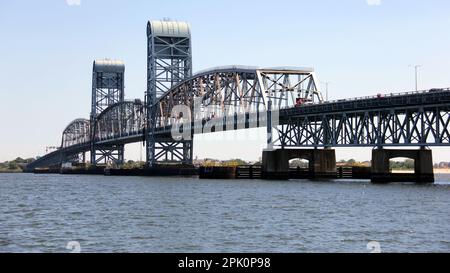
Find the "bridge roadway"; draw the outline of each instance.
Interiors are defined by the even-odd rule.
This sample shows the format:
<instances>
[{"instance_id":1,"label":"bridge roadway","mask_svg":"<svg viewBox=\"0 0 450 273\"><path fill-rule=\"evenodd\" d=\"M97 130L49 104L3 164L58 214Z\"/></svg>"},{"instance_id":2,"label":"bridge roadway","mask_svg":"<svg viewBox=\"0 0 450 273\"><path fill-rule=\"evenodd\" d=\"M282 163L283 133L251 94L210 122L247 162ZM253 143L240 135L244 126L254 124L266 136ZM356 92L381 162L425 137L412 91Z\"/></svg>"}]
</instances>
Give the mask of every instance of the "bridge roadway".
<instances>
[{"instance_id":1,"label":"bridge roadway","mask_svg":"<svg viewBox=\"0 0 450 273\"><path fill-rule=\"evenodd\" d=\"M450 89L435 89L426 91L381 95L370 97L349 99L311 104L298 107L290 107L279 109L279 125L273 124L278 132L278 137L274 144L283 148L290 147L373 147L398 146L450 146ZM259 112L254 115L246 113L243 120L234 116L191 122L192 134L203 134L209 125L208 132L266 127L267 123L267 112ZM61 148L42 157L28 166L28 171L38 168L59 164L68 156L89 151L92 143L88 141L83 143ZM141 129L123 134L118 134L99 139L95 142L98 147L127 144L144 141L145 132ZM157 128L155 134L161 137L171 138L172 125Z\"/></svg>"}]
</instances>

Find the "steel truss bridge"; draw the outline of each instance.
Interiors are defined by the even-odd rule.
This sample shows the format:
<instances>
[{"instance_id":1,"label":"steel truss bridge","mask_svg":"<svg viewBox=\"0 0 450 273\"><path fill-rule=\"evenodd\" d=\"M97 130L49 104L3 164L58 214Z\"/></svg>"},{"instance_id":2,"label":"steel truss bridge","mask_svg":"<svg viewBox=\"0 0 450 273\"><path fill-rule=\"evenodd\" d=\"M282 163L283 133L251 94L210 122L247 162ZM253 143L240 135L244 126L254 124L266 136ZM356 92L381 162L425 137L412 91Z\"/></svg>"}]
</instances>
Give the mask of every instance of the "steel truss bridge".
<instances>
[{"instance_id":1,"label":"steel truss bridge","mask_svg":"<svg viewBox=\"0 0 450 273\"><path fill-rule=\"evenodd\" d=\"M144 99L125 100L124 85L125 66L121 61L96 60L93 65L92 98L90 119L76 119L63 130L61 147L28 165L29 170L42 167L59 166L63 163L85 161L85 153L90 152L91 165L111 163L118 165L124 163L124 145L131 143L142 142L146 144L146 160L149 167L161 164L192 164L193 135L222 131L266 127L269 145L282 148L295 147L370 147L409 146L423 147L434 146L450 146L450 89L436 89L418 92L381 95L328 102L323 100L314 71L309 68L286 67L266 68L239 66L217 67L192 74L192 62L190 29L188 23L165 21L150 21L147 26L148 52L147 90Z\"/></svg>"}]
</instances>

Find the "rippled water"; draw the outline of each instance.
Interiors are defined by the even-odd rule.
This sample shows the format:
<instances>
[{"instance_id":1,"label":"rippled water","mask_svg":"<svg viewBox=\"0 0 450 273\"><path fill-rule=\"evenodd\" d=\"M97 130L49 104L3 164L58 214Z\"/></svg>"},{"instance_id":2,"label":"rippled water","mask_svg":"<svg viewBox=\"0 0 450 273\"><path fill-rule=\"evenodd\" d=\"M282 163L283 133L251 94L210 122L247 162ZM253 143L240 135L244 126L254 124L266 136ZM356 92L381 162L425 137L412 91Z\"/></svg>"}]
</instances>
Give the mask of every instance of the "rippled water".
<instances>
[{"instance_id":1,"label":"rippled water","mask_svg":"<svg viewBox=\"0 0 450 273\"><path fill-rule=\"evenodd\" d=\"M193 178L168 178L80 176L15 174L0 174L0 252L68 252L66 246L69 241L79 241L82 252L367 252L367 242L378 241L385 252L450 252L450 175L437 176L438 184L424 186L403 184L373 185L367 182L256 181L234 180L200 180Z\"/></svg>"}]
</instances>

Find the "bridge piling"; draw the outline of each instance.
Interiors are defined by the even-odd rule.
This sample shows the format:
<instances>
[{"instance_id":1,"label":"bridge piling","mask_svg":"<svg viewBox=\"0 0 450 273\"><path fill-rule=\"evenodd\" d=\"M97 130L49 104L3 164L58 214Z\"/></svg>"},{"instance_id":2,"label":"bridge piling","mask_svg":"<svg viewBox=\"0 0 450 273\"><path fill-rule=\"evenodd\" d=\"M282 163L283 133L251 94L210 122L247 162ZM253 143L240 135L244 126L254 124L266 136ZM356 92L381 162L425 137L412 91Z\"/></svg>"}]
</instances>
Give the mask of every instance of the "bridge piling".
<instances>
[{"instance_id":1,"label":"bridge piling","mask_svg":"<svg viewBox=\"0 0 450 273\"><path fill-rule=\"evenodd\" d=\"M432 155L432 151L427 149L413 150L399 150L377 149L372 150L372 183L408 182L425 183L434 183L434 176ZM400 174L392 173L390 169L390 160L399 157L409 158L414 160L415 174L408 174L402 173Z\"/></svg>"},{"instance_id":2,"label":"bridge piling","mask_svg":"<svg viewBox=\"0 0 450 273\"><path fill-rule=\"evenodd\" d=\"M336 161L335 150L331 149L280 149L271 151L269 150L263 151L262 173L263 179L276 179L285 180L289 179L289 160L298 158L309 160L309 176L316 179L325 178L333 179L337 177Z\"/></svg>"}]
</instances>

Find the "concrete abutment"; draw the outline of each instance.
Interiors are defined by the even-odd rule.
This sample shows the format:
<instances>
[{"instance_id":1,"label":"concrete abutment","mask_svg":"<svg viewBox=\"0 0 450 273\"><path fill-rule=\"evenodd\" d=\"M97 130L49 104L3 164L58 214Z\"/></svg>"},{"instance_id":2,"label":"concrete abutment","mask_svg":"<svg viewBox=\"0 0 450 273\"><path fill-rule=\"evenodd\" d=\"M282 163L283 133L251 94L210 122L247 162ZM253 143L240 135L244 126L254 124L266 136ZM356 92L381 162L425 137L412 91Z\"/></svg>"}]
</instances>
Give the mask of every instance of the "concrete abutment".
<instances>
[{"instance_id":1,"label":"concrete abutment","mask_svg":"<svg viewBox=\"0 0 450 273\"><path fill-rule=\"evenodd\" d=\"M336 178L337 173L336 168L336 159L335 150L329 149L281 149L277 150L269 150L263 151L262 161L262 177L265 179L276 179L285 180L289 179L289 173L290 169L289 165L289 161L296 158L308 160L309 162L309 173L312 178L328 178L332 179Z\"/></svg>"},{"instance_id":2,"label":"concrete abutment","mask_svg":"<svg viewBox=\"0 0 450 273\"><path fill-rule=\"evenodd\" d=\"M434 183L434 175L433 166L432 151L427 149L413 150L401 150L379 149L374 149L372 152L372 165L371 169L372 173L372 183L379 183L402 182L430 183ZM390 160L394 158L400 158L398 157L413 159L414 161L414 174L409 174L403 173L399 174L390 172Z\"/></svg>"}]
</instances>

